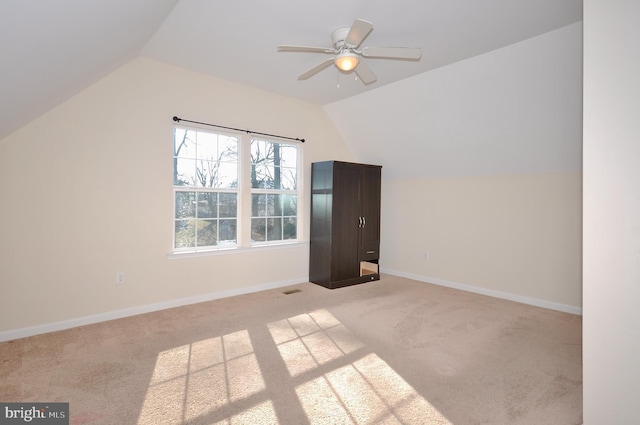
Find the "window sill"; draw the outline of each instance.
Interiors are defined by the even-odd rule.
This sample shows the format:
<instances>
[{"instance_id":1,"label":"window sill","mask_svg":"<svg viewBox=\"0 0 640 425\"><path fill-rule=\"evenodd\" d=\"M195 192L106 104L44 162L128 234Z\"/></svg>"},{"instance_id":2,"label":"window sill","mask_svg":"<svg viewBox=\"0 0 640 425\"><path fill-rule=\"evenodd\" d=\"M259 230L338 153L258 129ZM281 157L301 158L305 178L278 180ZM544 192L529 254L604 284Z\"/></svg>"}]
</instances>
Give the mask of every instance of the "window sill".
<instances>
[{"instance_id":1,"label":"window sill","mask_svg":"<svg viewBox=\"0 0 640 425\"><path fill-rule=\"evenodd\" d=\"M223 255L229 255L246 253L264 251L280 250L285 249L297 248L303 246L308 246L309 242L299 241L294 242L258 245L247 247L242 247L222 248L205 250L189 251L179 251L168 253L167 258L171 260L190 258L205 257Z\"/></svg>"}]
</instances>

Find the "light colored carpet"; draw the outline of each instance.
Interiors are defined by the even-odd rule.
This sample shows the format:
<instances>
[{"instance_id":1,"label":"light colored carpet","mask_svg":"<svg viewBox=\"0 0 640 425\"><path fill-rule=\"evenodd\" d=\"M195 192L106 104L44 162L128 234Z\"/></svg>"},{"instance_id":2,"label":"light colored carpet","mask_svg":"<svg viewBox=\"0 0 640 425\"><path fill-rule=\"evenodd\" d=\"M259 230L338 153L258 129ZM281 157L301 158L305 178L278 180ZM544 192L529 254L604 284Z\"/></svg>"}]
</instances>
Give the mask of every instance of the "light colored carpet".
<instances>
[{"instance_id":1,"label":"light colored carpet","mask_svg":"<svg viewBox=\"0 0 640 425\"><path fill-rule=\"evenodd\" d=\"M380 281L332 290L308 283L188 306L7 342L0 344L0 401L70 402L70 424L331 424L400 424L495 425L582 424L581 317L385 275ZM284 291L301 290L286 296Z\"/></svg>"}]
</instances>

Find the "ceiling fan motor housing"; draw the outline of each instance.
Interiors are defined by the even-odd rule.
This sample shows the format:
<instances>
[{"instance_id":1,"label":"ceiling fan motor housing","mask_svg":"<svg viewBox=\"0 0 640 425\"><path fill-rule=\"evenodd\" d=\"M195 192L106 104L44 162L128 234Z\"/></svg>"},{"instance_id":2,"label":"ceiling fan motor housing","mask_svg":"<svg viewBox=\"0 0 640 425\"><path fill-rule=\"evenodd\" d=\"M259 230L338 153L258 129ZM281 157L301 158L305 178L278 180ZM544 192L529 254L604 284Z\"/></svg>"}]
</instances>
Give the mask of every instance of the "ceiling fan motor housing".
<instances>
[{"instance_id":1,"label":"ceiling fan motor housing","mask_svg":"<svg viewBox=\"0 0 640 425\"><path fill-rule=\"evenodd\" d=\"M350 31L350 27L344 27L336 29L332 33L332 39L334 48L339 51L345 48L345 41Z\"/></svg>"}]
</instances>

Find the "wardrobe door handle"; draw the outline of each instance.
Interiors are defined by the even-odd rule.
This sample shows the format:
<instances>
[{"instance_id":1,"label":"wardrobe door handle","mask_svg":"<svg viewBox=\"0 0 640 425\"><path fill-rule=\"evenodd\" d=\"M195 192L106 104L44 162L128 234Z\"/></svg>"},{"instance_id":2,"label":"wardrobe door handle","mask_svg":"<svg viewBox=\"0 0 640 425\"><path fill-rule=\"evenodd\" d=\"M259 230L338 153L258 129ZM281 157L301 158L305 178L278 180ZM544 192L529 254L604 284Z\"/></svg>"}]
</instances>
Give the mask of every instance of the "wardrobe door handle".
<instances>
[{"instance_id":1,"label":"wardrobe door handle","mask_svg":"<svg viewBox=\"0 0 640 425\"><path fill-rule=\"evenodd\" d=\"M363 223L362 227L365 227L366 225L366 219L363 215L362 220L363 218Z\"/></svg>"}]
</instances>

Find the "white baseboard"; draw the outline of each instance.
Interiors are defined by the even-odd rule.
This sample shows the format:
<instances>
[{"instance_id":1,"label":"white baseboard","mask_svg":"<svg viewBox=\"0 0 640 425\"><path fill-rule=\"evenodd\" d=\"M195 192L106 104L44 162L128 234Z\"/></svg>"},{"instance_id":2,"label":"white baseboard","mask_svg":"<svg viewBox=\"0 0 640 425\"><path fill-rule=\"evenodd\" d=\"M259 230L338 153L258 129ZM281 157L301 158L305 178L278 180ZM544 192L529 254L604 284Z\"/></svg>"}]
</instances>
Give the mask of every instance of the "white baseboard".
<instances>
[{"instance_id":1,"label":"white baseboard","mask_svg":"<svg viewBox=\"0 0 640 425\"><path fill-rule=\"evenodd\" d=\"M245 294L288 286L301 283L308 282L308 277L304 277L298 279L262 284L249 287L228 290L151 304L134 307L88 316L62 321L30 327L0 332L0 342L12 340L72 328L146 313L203 302Z\"/></svg>"},{"instance_id":2,"label":"white baseboard","mask_svg":"<svg viewBox=\"0 0 640 425\"><path fill-rule=\"evenodd\" d=\"M447 287L451 288L507 300L549 309L578 315L582 315L582 308L580 307L527 297L509 293L450 281L408 273L396 270L381 268L381 272L418 281Z\"/></svg>"},{"instance_id":3,"label":"white baseboard","mask_svg":"<svg viewBox=\"0 0 640 425\"><path fill-rule=\"evenodd\" d=\"M272 289L308 282L308 277L302 277L297 279L263 284L242 288L223 291L134 307L57 322L14 330L0 332L0 342L7 341L47 333L136 315L224 298ZM582 308L513 294L460 283L408 273L391 269L381 268L381 272L422 282L434 284L451 288L513 301L535 306L578 315L582 315Z\"/></svg>"}]
</instances>

